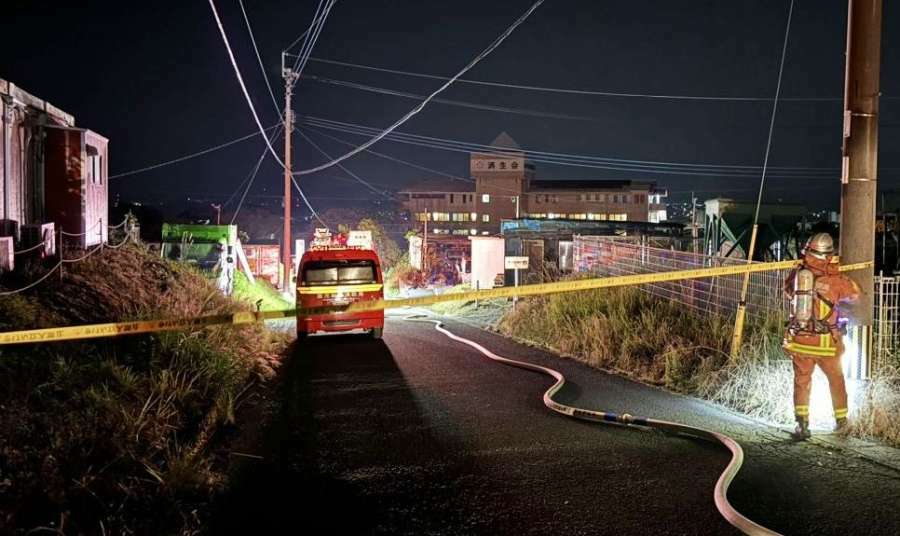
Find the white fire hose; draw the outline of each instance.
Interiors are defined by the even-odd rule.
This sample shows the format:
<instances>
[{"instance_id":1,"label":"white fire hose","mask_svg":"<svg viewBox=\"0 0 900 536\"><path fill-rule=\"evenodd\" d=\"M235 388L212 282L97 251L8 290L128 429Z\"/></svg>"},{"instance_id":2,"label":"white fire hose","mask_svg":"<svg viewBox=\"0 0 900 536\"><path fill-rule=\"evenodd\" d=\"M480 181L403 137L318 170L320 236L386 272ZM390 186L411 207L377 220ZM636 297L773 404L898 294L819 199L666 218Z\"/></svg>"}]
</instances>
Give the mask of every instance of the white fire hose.
<instances>
[{"instance_id":1,"label":"white fire hose","mask_svg":"<svg viewBox=\"0 0 900 536\"><path fill-rule=\"evenodd\" d=\"M729 523L747 535L756 536L780 536L779 534L750 520L735 509L728 500L727 493L730 484L741 468L744 456L741 446L732 438L723 434L699 428L671 422L633 416L626 413L620 414L584 409L562 404L553 400L553 396L563 388L566 378L558 371L550 368L497 355L476 342L454 334L443 327L441 321L417 316L404 318L409 321L433 323L436 330L453 340L467 345L477 350L489 359L511 366L542 373L553 377L556 381L543 395L544 404L553 411L577 419L595 422L659 429L670 433L681 434L717 442L725 446L732 454L731 460L719 477L714 489L714 501L719 512Z\"/></svg>"}]
</instances>

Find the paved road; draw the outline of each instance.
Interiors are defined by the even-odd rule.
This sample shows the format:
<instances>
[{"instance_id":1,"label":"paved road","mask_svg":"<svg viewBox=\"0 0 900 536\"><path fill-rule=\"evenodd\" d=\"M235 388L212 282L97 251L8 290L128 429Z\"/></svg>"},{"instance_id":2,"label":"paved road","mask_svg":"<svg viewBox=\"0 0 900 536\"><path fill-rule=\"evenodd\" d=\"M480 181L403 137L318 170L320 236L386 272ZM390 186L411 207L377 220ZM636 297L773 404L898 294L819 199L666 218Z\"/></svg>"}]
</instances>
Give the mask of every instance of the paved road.
<instances>
[{"instance_id":1,"label":"paved road","mask_svg":"<svg viewBox=\"0 0 900 536\"><path fill-rule=\"evenodd\" d=\"M296 350L284 367L278 396L271 402L271 423L261 428L258 442L243 447L263 460L245 459L237 473L234 490L222 501L213 533L445 534L734 534L734 530L718 515L712 500L713 485L729 456L723 449L700 441L631 429L579 422L556 415L543 406L540 395L551 382L547 377L488 361L467 347L447 339L428 325L390 319L382 342L356 336L316 337ZM707 404L609 375L452 321L448 327L504 355L548 365L564 372L569 382L558 399L584 407L651 416L719 429L740 439L749 457L731 493L733 504L752 519L786 534L900 534L900 474L859 459L810 445L792 443L777 433Z\"/></svg>"}]
</instances>

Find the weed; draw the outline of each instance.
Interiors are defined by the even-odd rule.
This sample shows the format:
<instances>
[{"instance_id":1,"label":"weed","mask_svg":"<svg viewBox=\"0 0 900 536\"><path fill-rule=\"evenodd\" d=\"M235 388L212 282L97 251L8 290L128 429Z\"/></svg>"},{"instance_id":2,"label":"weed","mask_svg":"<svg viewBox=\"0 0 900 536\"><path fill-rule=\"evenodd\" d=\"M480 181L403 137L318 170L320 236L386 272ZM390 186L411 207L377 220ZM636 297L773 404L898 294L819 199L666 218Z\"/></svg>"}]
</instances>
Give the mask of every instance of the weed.
<instances>
[{"instance_id":1,"label":"weed","mask_svg":"<svg viewBox=\"0 0 900 536\"><path fill-rule=\"evenodd\" d=\"M194 530L202 521L195 514L224 479L210 461L208 446L220 425L234 421L234 402L250 382L271 376L280 344L260 324L132 336L119 339L0 348L0 482L9 482L0 501L0 520L23 531L57 522L63 514L72 533L135 533L174 533ZM29 294L0 298L0 330L159 317L187 317L234 312L249 307L221 296L197 271L162 260L138 246L100 252L84 262L66 267L63 279L52 278Z\"/></svg>"}]
</instances>

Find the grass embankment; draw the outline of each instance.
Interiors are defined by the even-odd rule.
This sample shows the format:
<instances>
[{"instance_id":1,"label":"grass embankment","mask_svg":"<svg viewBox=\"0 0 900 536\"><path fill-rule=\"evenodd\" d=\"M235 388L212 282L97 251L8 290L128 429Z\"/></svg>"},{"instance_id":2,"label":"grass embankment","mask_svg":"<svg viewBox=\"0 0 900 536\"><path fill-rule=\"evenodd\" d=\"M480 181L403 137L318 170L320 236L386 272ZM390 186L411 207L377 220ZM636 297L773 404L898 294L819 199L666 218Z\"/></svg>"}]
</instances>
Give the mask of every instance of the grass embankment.
<instances>
[{"instance_id":1,"label":"grass embankment","mask_svg":"<svg viewBox=\"0 0 900 536\"><path fill-rule=\"evenodd\" d=\"M233 424L235 408L252 381L271 376L279 343L259 324L235 328L222 326L187 332L173 332L91 341L0 347L0 526L26 534L39 530L70 534L157 534L190 533L202 526L208 500L224 481L223 469L215 464L212 446L222 430ZM66 266L62 279L55 275L29 293L0 298L0 331L131 319L196 316L237 311L247 307L221 295L199 273L158 258L135 245L118 250L105 250L82 262ZM34 276L6 277L3 285L14 288Z\"/></svg>"},{"instance_id":2,"label":"grass embankment","mask_svg":"<svg viewBox=\"0 0 900 536\"><path fill-rule=\"evenodd\" d=\"M234 288L234 296L236 300L247 303L255 310L258 303L261 311L265 311L289 309L295 305L283 297L283 295L266 280L256 278L252 284L243 272L238 271L235 273Z\"/></svg>"},{"instance_id":3,"label":"grass embankment","mask_svg":"<svg viewBox=\"0 0 900 536\"><path fill-rule=\"evenodd\" d=\"M595 366L676 391L705 398L765 421L785 425L793 423L792 385L793 367L781 349L782 327L775 324L749 326L741 353L736 359L729 359L728 354L732 331L732 319L698 313L675 302L660 299L635 288L619 288L527 298L507 313L496 327L501 333L536 344ZM852 435L878 438L900 447L900 374L885 374L864 388L851 409ZM813 385L813 424L828 428L832 424L830 404L824 380L818 372Z\"/></svg>"}]
</instances>

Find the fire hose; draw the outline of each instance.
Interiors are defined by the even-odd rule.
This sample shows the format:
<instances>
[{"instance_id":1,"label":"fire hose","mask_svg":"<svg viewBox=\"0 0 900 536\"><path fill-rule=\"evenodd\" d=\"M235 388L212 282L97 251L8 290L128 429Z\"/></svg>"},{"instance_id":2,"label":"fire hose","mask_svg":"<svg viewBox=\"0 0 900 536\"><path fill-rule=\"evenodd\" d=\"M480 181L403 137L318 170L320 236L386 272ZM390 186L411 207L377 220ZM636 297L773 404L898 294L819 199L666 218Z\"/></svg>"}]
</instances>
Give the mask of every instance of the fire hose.
<instances>
[{"instance_id":1,"label":"fire hose","mask_svg":"<svg viewBox=\"0 0 900 536\"><path fill-rule=\"evenodd\" d=\"M728 502L727 493L730 485L742 466L744 456L742 447L729 436L709 430L677 423L641 417L636 417L626 413L619 414L574 407L557 402L552 398L565 386L565 377L557 370L536 364L515 360L496 354L478 343L455 334L444 328L441 321L426 318L420 314L404 318L409 321L433 323L436 330L453 340L470 346L491 360L510 366L545 374L555 379L555 383L543 393L543 402L549 409L572 418L594 422L657 429L668 433L684 435L719 443L731 452L732 458L719 477L714 488L714 499L717 510L729 523L745 534L752 536L780 536L778 533L756 523L740 513Z\"/></svg>"}]
</instances>

